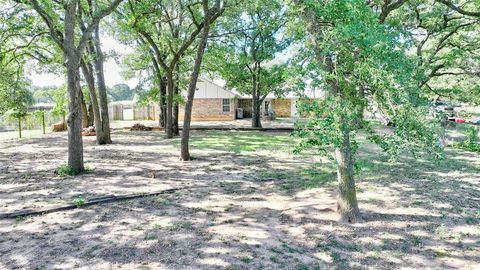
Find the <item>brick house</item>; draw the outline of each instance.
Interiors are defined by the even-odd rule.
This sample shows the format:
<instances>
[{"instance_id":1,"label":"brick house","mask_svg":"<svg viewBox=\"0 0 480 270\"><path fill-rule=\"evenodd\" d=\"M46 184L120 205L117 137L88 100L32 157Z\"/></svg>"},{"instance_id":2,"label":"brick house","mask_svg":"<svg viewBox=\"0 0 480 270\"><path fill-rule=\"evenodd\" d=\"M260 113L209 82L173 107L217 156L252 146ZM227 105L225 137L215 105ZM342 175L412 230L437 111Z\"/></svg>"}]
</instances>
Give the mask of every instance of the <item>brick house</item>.
<instances>
[{"instance_id":1,"label":"brick house","mask_svg":"<svg viewBox=\"0 0 480 270\"><path fill-rule=\"evenodd\" d=\"M192 111L192 121L221 121L236 120L236 115L237 103L240 96L232 92L227 90L215 83L209 80L201 78L197 83L197 88L195 94ZM180 105L179 112L179 120L182 121L184 116L184 107Z\"/></svg>"},{"instance_id":2,"label":"brick house","mask_svg":"<svg viewBox=\"0 0 480 270\"><path fill-rule=\"evenodd\" d=\"M202 78L197 82L197 88L194 99L192 113L192 121L232 121L236 119L252 117L252 100L251 96L243 95L230 91L210 80ZM159 114L159 109L157 104L142 106L136 105L134 101L122 101L120 102L113 102L109 104L109 113L111 119L116 120L158 120ZM296 97L292 95L282 98L278 98L270 94L263 102L261 108L262 115L267 115L269 111L273 111L277 117L297 117L296 102ZM183 122L184 112L184 106L179 106L179 120Z\"/></svg>"},{"instance_id":3,"label":"brick house","mask_svg":"<svg viewBox=\"0 0 480 270\"><path fill-rule=\"evenodd\" d=\"M231 91L227 90L221 86L205 78L201 78L198 82L193 105L192 116L192 120L197 121L225 121L252 117L252 98L247 95L241 95ZM277 117L295 117L297 112L295 106L296 98L293 96L283 98L279 98L269 95L263 102L261 108L262 115L266 115L270 110L274 111ZM184 111L180 106L179 118L183 121ZM242 112L238 112L239 108Z\"/></svg>"}]
</instances>

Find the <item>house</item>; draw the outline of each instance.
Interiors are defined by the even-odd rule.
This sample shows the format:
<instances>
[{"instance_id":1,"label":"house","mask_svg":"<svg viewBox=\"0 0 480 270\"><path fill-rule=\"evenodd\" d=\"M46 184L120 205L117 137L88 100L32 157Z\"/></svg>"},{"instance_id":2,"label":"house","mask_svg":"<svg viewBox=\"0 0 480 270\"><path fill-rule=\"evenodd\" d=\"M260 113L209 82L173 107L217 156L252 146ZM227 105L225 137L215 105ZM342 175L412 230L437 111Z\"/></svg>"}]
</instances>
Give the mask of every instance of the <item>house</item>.
<instances>
[{"instance_id":1,"label":"house","mask_svg":"<svg viewBox=\"0 0 480 270\"><path fill-rule=\"evenodd\" d=\"M235 120L237 117L236 110L238 107L238 103L239 95L225 89L221 86L209 80L201 78L197 82L197 86L194 98L192 113L192 121L222 121ZM184 112L184 106L180 106L179 111L179 120L183 122Z\"/></svg>"},{"instance_id":2,"label":"house","mask_svg":"<svg viewBox=\"0 0 480 270\"><path fill-rule=\"evenodd\" d=\"M228 90L219 85L214 82L202 77L197 83L197 88L194 99L192 111L192 121L225 121L252 117L252 100L251 96L239 94L233 91ZM261 106L261 114L266 116L269 111L273 111L277 117L297 117L296 103L296 99L293 95L283 98L278 98L272 95L266 97ZM183 121L184 109L180 106L179 118Z\"/></svg>"},{"instance_id":3,"label":"house","mask_svg":"<svg viewBox=\"0 0 480 270\"><path fill-rule=\"evenodd\" d=\"M241 94L226 89L213 81L204 78L198 79L192 110L192 121L232 121L236 119L247 118L252 118L252 100L251 96ZM122 101L109 103L109 114L112 120L158 120L159 114L159 108L158 104L154 104L142 106L137 105L134 101ZM284 97L280 98L271 94L266 97L261 106L261 112L262 116L266 116L270 111L274 112L276 117L298 117L296 105L297 98L294 94L289 94ZM183 122L184 114L184 105L179 106L179 120Z\"/></svg>"}]
</instances>

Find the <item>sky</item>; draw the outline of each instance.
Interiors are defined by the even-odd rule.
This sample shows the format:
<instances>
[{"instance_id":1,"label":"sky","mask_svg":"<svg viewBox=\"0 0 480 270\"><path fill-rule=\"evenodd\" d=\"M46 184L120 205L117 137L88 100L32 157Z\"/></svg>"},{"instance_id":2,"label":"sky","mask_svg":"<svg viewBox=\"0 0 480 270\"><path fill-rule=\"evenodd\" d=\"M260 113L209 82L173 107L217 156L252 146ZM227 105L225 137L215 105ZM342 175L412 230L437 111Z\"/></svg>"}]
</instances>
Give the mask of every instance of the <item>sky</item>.
<instances>
[{"instance_id":1,"label":"sky","mask_svg":"<svg viewBox=\"0 0 480 270\"><path fill-rule=\"evenodd\" d=\"M121 75L121 66L112 58L108 58L104 65L105 78L107 86L111 87L116 84L123 83L127 84L133 89L137 84L137 80L133 79L128 81L123 79ZM43 87L46 86L59 86L65 83L65 76L48 73L44 73L40 74L32 71L29 77L32 81L35 86ZM109 36L102 36L101 43L104 54L109 52L113 50L120 56L124 55L133 51L131 48L120 43L113 38Z\"/></svg>"},{"instance_id":2,"label":"sky","mask_svg":"<svg viewBox=\"0 0 480 270\"><path fill-rule=\"evenodd\" d=\"M139 82L136 79L128 80L123 79L121 75L122 67L111 57L106 59L104 66L105 79L107 87L111 87L117 84L124 83L130 86L131 89L135 88ZM32 81L34 85L39 87L52 86L59 86L65 83L66 78L65 75L48 73L37 73L32 70L28 76ZM105 54L111 51L115 51L118 56L118 60L120 60L122 56L132 52L133 51L131 47L124 45L120 43L112 37L107 35L102 35L101 40L102 49ZM278 63L285 62L292 56L293 52L299 48L293 46L283 53L278 54L276 58L272 63ZM212 80L217 84L221 86L225 86L225 80L218 78Z\"/></svg>"}]
</instances>

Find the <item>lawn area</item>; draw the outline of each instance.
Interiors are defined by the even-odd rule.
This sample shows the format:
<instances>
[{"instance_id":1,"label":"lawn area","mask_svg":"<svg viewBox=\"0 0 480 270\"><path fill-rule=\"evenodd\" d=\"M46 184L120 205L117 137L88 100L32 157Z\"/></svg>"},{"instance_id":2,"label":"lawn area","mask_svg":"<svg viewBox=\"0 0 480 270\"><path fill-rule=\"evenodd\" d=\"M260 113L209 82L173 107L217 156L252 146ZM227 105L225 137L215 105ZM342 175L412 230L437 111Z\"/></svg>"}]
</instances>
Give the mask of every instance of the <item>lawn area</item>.
<instances>
[{"instance_id":1,"label":"lawn area","mask_svg":"<svg viewBox=\"0 0 480 270\"><path fill-rule=\"evenodd\" d=\"M22 139L29 138L37 138L42 136L44 134L43 133L42 129L35 129L33 130L22 130ZM0 132L0 141L4 140L17 139L18 139L19 136L18 131L7 131L3 132ZM48 133L50 133L50 131L45 131Z\"/></svg>"},{"instance_id":2,"label":"lawn area","mask_svg":"<svg viewBox=\"0 0 480 270\"><path fill-rule=\"evenodd\" d=\"M175 193L92 206L38 216L0 220L0 269L315 269L476 269L480 263L480 159L478 154L447 148L445 160L439 162L403 157L396 163L389 163L378 147L368 144L361 147L359 157L363 165L356 175L359 205L365 222L353 224L337 223L336 204L336 174L332 164L309 153L295 156L292 152L296 139L284 132L192 131L191 151L196 160L190 162L178 161L179 139L166 140L161 132L135 132L116 130L112 133L113 145L97 146L93 137L84 138L85 160L90 172L73 177L60 177L53 172L66 161L66 136L61 133L52 133L39 138L0 141L0 213L29 209L38 209L107 196L151 192L178 187L186 188Z\"/></svg>"}]
</instances>

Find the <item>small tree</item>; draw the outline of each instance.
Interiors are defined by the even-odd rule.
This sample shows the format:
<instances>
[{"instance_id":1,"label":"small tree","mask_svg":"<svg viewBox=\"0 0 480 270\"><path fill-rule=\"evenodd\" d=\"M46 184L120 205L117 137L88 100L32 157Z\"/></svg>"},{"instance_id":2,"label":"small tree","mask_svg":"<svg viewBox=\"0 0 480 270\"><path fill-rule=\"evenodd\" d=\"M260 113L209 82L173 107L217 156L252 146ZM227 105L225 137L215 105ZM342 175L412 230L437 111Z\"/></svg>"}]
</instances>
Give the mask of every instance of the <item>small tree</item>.
<instances>
[{"instance_id":1,"label":"small tree","mask_svg":"<svg viewBox=\"0 0 480 270\"><path fill-rule=\"evenodd\" d=\"M394 126L391 134L376 134L373 129L364 128L370 140L378 144L393 158L406 149L417 156L424 153L439 153L431 150L442 150L436 145L438 140L433 132L435 128L426 116L428 110L422 105L421 92L419 91L414 60L406 56L410 44L404 39L401 32L380 23L374 10L363 0L341 0L311 1L295 0L297 10L302 15L303 23L301 27L308 33L303 40L307 44L303 61L310 59L307 74L316 74L310 79L319 83L326 92L327 97L322 100L309 100L301 106L301 113L309 115L307 123L298 129L297 135L303 139L298 149L316 149L319 154L329 157L337 166L338 188L337 209L343 221L354 222L362 220L357 201L354 176L355 156L358 149L356 134L359 128L365 125L358 125L360 116L357 109L359 105L372 104L380 108L391 120ZM365 89L364 95L359 94L359 88Z\"/></svg>"},{"instance_id":2,"label":"small tree","mask_svg":"<svg viewBox=\"0 0 480 270\"><path fill-rule=\"evenodd\" d=\"M216 49L212 54L210 65L226 80L226 87L252 96L252 127L261 127L261 105L268 94L280 88L282 76L278 74L283 70L282 65L275 65L274 60L277 54L285 50L290 45L284 31L288 18L286 10L281 2L276 0L248 1L227 13L221 24L223 32L229 33L219 38L216 44Z\"/></svg>"},{"instance_id":3,"label":"small tree","mask_svg":"<svg viewBox=\"0 0 480 270\"><path fill-rule=\"evenodd\" d=\"M6 115L9 120L13 120L17 122L18 128L18 132L19 138L22 138L22 119L23 119L28 115L26 111L17 109L13 109L6 112Z\"/></svg>"}]
</instances>

